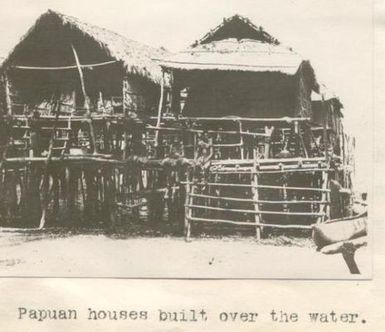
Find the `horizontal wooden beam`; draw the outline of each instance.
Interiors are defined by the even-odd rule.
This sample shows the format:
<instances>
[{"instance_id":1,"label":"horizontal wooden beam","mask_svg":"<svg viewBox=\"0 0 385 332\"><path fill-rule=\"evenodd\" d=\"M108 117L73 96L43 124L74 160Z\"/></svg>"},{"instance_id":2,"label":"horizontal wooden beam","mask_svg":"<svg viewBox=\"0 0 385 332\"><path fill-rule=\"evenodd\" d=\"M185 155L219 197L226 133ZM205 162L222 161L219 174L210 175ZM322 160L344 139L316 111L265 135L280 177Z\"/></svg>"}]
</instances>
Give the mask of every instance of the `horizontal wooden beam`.
<instances>
[{"instance_id":1,"label":"horizontal wooden beam","mask_svg":"<svg viewBox=\"0 0 385 332\"><path fill-rule=\"evenodd\" d=\"M259 200L240 198L221 196L206 195L202 194L190 193L192 194L188 194L189 196L213 199L229 201L249 202L253 203L270 204L329 204L329 202L328 201L310 200L282 200L278 201L264 200Z\"/></svg>"},{"instance_id":2,"label":"horizontal wooden beam","mask_svg":"<svg viewBox=\"0 0 385 332\"><path fill-rule=\"evenodd\" d=\"M183 128L161 127L147 125L146 129L150 129L160 131L172 131L181 132L202 133L206 133L223 134L240 135L258 137L269 137L271 136L263 133L244 132L242 131L237 131L215 130L205 130L201 129Z\"/></svg>"},{"instance_id":3,"label":"horizontal wooden beam","mask_svg":"<svg viewBox=\"0 0 385 332\"><path fill-rule=\"evenodd\" d=\"M187 219L190 221L208 222L215 223L220 223L237 225L244 226L251 226L255 227L257 226L274 228L287 229L301 229L310 230L312 229L312 225L288 225L272 224L264 223L246 222L234 221L230 220L216 219L201 218L188 216Z\"/></svg>"},{"instance_id":4,"label":"horizontal wooden beam","mask_svg":"<svg viewBox=\"0 0 385 332\"><path fill-rule=\"evenodd\" d=\"M253 166L256 161L258 164L279 163L298 163L321 162L326 162L326 158L324 157L319 157L307 158L297 157L295 158L270 158L254 160L255 159L235 159L213 160L212 163L214 165L245 165L245 164Z\"/></svg>"},{"instance_id":5,"label":"horizontal wooden beam","mask_svg":"<svg viewBox=\"0 0 385 332\"><path fill-rule=\"evenodd\" d=\"M77 69L78 67L77 65L63 66L50 66L46 67L40 66L27 66L15 65L10 67L12 68L24 70L60 70ZM113 61L108 61L99 63L89 64L81 64L80 67L83 68L92 68L112 64L117 62L117 60L111 60Z\"/></svg>"},{"instance_id":6,"label":"horizontal wooden beam","mask_svg":"<svg viewBox=\"0 0 385 332\"><path fill-rule=\"evenodd\" d=\"M278 174L285 173L306 172L324 172L332 171L332 169L328 168L282 168L284 169L275 170L273 169L269 170L269 169L258 171L229 171L231 172L223 171L213 171L210 173L223 175L230 174L252 174L250 175L257 174Z\"/></svg>"},{"instance_id":7,"label":"horizontal wooden beam","mask_svg":"<svg viewBox=\"0 0 385 332\"><path fill-rule=\"evenodd\" d=\"M299 190L308 191L325 192L330 192L330 190L328 189L317 188L305 187L289 187L283 186L261 185L244 184L222 183L200 182L191 182L183 181L180 183L184 184L188 184L202 186L215 186L222 187L220 186L235 187L257 188L268 189L272 189Z\"/></svg>"},{"instance_id":8,"label":"horizontal wooden beam","mask_svg":"<svg viewBox=\"0 0 385 332\"><path fill-rule=\"evenodd\" d=\"M179 118L171 117L162 117L162 120L170 120L181 121L185 120L198 121L224 121L237 122L241 121L250 122L285 122L289 123L297 121L302 122L310 121L311 119L307 117L292 117L270 118L252 118L233 116L235 117L177 117ZM158 119L155 117L151 117L151 119Z\"/></svg>"},{"instance_id":9,"label":"horizontal wooden beam","mask_svg":"<svg viewBox=\"0 0 385 332\"><path fill-rule=\"evenodd\" d=\"M316 212L297 212L275 211L267 211L259 210L257 211L253 210L241 209L223 208L208 206L197 205L190 204L185 206L187 207L200 209L211 210L224 211L229 212L246 213L255 214L260 215L258 214L277 215L284 215L311 216L325 216L325 214L324 213Z\"/></svg>"}]
</instances>

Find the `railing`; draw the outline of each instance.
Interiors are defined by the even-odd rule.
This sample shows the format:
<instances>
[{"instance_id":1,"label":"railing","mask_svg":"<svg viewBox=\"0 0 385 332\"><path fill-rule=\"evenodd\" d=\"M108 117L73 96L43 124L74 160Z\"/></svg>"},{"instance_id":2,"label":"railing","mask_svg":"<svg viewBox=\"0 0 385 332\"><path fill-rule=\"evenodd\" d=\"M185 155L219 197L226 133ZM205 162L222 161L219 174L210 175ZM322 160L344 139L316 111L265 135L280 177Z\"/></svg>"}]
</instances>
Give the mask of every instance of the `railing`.
<instances>
[{"instance_id":1,"label":"railing","mask_svg":"<svg viewBox=\"0 0 385 332\"><path fill-rule=\"evenodd\" d=\"M186 186L185 215L185 236L188 241L190 237L192 224L200 223L211 224L226 224L238 226L250 226L255 228L257 239L261 238L261 233L265 228L276 229L311 230L313 224L322 222L328 218L330 207L330 190L328 186L327 170L323 169L318 173L319 187L289 185L284 182L280 185L261 184L261 176L254 163L254 168L241 172L221 173L222 179L218 180L216 171L209 171L210 177L216 181L207 180L202 181L188 175L189 181L180 182ZM231 178L222 178L224 173ZM297 218L301 218L302 222L296 222ZM241 180L243 175L243 180L237 183L235 179Z\"/></svg>"},{"instance_id":2,"label":"railing","mask_svg":"<svg viewBox=\"0 0 385 332\"><path fill-rule=\"evenodd\" d=\"M182 117L164 116L157 125L147 124L147 131L155 132L158 140L154 144L160 148L157 157L173 154L173 150L179 150L186 158L195 159L199 157L200 145L205 144L212 154L211 160L241 159L246 160L259 160L272 158L277 159L286 159L292 157L310 158L324 156L326 152L324 146L324 131L313 131L310 118L294 117L270 118L246 118L233 116L225 117ZM155 116L150 121L155 121ZM277 168L276 172L281 171Z\"/></svg>"}]
</instances>

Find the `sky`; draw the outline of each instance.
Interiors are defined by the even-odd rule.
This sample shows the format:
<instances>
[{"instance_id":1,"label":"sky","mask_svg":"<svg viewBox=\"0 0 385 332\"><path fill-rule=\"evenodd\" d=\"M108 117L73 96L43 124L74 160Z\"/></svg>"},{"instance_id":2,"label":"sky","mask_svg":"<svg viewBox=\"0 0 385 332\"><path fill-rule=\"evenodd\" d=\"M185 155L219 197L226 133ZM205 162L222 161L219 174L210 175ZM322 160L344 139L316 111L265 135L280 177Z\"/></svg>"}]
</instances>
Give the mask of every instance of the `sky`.
<instances>
[{"instance_id":1,"label":"sky","mask_svg":"<svg viewBox=\"0 0 385 332\"><path fill-rule=\"evenodd\" d=\"M55 10L114 31L132 39L157 47L163 46L171 51L182 50L220 23L224 17L228 17L237 13L246 16L257 26L263 26L266 31L310 61L315 69L318 80L325 84L339 96L345 107L345 127L357 140L356 160L357 172L356 188L365 190L368 161L372 160L373 152L373 33L372 2L367 0L209 0L89 0L1 0L2 5L0 15L0 56L5 56L41 13L49 9Z\"/></svg>"}]
</instances>

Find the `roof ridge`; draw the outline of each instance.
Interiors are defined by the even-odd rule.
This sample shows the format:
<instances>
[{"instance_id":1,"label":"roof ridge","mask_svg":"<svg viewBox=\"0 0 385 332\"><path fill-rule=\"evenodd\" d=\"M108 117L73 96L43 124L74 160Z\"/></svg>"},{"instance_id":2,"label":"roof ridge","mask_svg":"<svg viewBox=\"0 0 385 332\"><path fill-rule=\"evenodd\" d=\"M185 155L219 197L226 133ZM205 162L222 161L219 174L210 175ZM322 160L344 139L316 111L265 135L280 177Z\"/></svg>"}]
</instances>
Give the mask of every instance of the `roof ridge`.
<instances>
[{"instance_id":1,"label":"roof ridge","mask_svg":"<svg viewBox=\"0 0 385 332\"><path fill-rule=\"evenodd\" d=\"M227 24L232 21L236 19L238 19L244 23L257 32L261 33L267 42L273 44L278 45L280 44L279 40L273 37L273 36L266 32L262 26L256 26L248 17L238 14L231 15L233 16L223 18L222 22L218 25L205 34L201 39L195 41L191 46L194 47L200 44L203 44L213 36L222 28Z\"/></svg>"}]
</instances>

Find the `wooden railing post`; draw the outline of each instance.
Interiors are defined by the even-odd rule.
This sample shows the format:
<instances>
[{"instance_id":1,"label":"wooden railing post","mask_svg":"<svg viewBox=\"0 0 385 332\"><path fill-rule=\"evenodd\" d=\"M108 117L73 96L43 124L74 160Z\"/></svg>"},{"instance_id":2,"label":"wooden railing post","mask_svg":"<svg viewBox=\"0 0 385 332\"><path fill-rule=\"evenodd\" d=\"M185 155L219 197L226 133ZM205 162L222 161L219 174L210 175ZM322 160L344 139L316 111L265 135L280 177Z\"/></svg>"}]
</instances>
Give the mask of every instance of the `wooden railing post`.
<instances>
[{"instance_id":1,"label":"wooden railing post","mask_svg":"<svg viewBox=\"0 0 385 332\"><path fill-rule=\"evenodd\" d=\"M321 177L321 189L323 190L321 196L321 201L324 202L330 202L330 196L328 192L326 190L328 186L328 173L327 171L323 171ZM317 219L317 223L321 223L325 221L325 217L329 217L330 205L326 203L321 203L319 206L319 213L323 213L323 215L320 215Z\"/></svg>"},{"instance_id":2,"label":"wooden railing post","mask_svg":"<svg viewBox=\"0 0 385 332\"><path fill-rule=\"evenodd\" d=\"M191 223L190 218L192 214L190 205L193 199L190 195L191 188L190 184L191 182L190 177L191 173L189 169L187 172L186 178L187 180L185 193L186 191L185 202L185 217L184 215L185 220L184 227L184 233L186 242L190 241L191 229Z\"/></svg>"},{"instance_id":3,"label":"wooden railing post","mask_svg":"<svg viewBox=\"0 0 385 332\"><path fill-rule=\"evenodd\" d=\"M7 113L10 117L12 114L12 103L10 93L9 81L7 75L4 75L4 80L5 94L5 98Z\"/></svg>"},{"instance_id":4,"label":"wooden railing post","mask_svg":"<svg viewBox=\"0 0 385 332\"><path fill-rule=\"evenodd\" d=\"M261 216L259 213L259 202L258 204L259 199L258 180L258 175L257 173L258 169L257 165L257 161L255 158L254 163L254 171L252 177L253 177L252 186L252 191L254 203L255 216L256 234L256 239L259 240L261 239L261 225L260 227L261 220Z\"/></svg>"}]
</instances>

